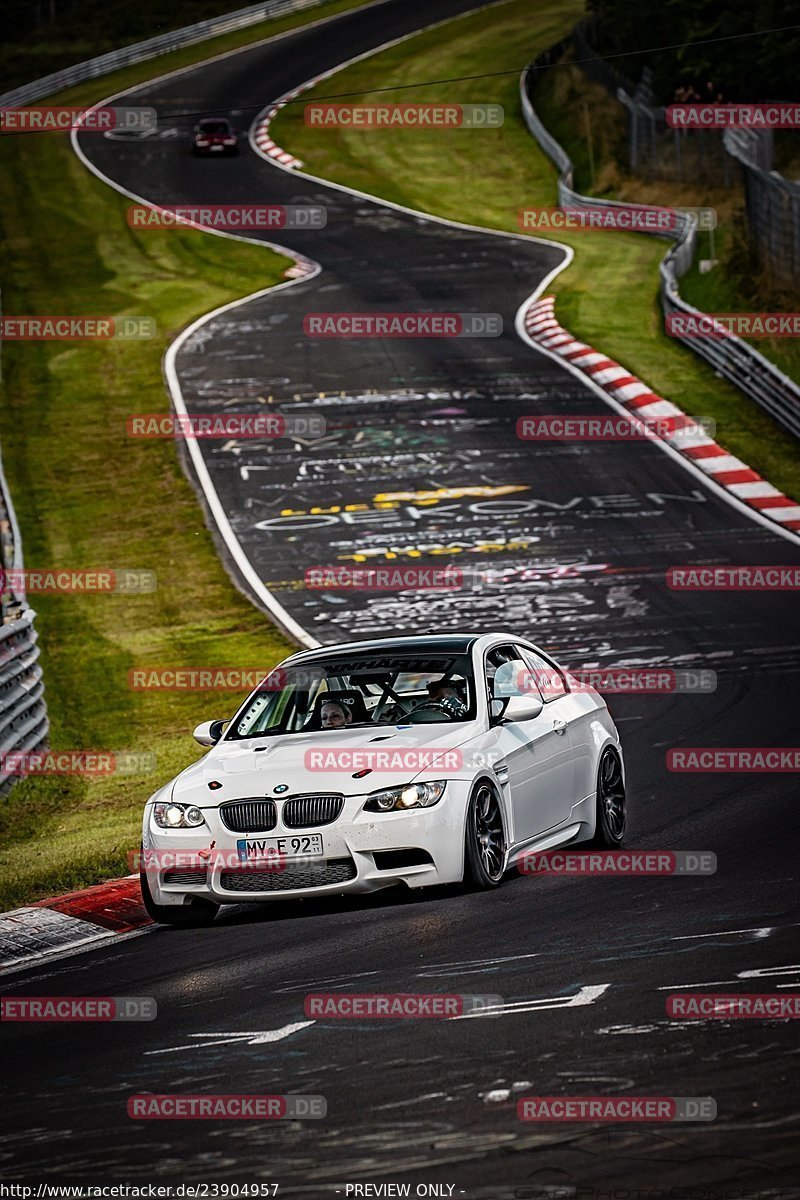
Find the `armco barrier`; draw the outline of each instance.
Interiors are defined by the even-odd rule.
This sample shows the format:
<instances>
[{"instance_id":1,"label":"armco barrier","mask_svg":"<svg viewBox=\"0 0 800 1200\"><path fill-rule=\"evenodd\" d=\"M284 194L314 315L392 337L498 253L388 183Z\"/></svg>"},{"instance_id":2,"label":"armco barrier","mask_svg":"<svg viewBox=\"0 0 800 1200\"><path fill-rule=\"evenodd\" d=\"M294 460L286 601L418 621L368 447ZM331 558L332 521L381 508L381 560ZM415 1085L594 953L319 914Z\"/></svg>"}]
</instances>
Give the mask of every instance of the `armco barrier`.
<instances>
[{"instance_id":1,"label":"armco barrier","mask_svg":"<svg viewBox=\"0 0 800 1200\"><path fill-rule=\"evenodd\" d=\"M750 345L734 334L718 339L680 337L681 341L710 364L717 373L727 379L757 403L787 430L800 438L800 387ZM583 196L573 189L573 165L567 153L545 128L533 107L531 93L538 75L561 57L571 40L567 37L552 46L535 59L523 70L520 81L521 104L526 124L542 149L559 169L557 185L558 204L565 210L598 209L612 209L619 206L619 202ZM666 316L676 312L700 317L704 315L680 297L678 282L693 263L696 245L697 223L693 215L685 214L676 229L655 235L669 238L673 243L660 265L662 307ZM643 211L653 206L641 205Z\"/></svg>"},{"instance_id":2,"label":"armco barrier","mask_svg":"<svg viewBox=\"0 0 800 1200\"><path fill-rule=\"evenodd\" d=\"M0 794L5 793L14 783L16 777L8 774L3 766L6 754L13 751L25 752L37 749L46 743L49 728L34 620L35 615L22 592L9 584L4 571L20 571L23 564L21 541L6 481L0 463L0 555L4 570L0 580L0 708Z\"/></svg>"},{"instance_id":3,"label":"armco barrier","mask_svg":"<svg viewBox=\"0 0 800 1200\"><path fill-rule=\"evenodd\" d=\"M237 10L113 51L43 77L0 95L0 106L11 106L28 103L90 79L99 77L121 68L163 55L180 48L229 32L248 27L268 18L291 12L322 6L331 0L266 0L266 2Z\"/></svg>"}]
</instances>

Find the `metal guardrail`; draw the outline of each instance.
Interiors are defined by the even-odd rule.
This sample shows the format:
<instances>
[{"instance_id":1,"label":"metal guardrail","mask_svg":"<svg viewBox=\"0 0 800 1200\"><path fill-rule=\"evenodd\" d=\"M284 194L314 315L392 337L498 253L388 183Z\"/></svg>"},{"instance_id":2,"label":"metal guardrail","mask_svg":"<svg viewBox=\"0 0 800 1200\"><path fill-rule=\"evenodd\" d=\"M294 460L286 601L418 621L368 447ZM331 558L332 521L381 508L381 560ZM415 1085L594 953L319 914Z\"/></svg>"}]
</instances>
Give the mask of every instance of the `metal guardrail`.
<instances>
[{"instance_id":1,"label":"metal guardrail","mask_svg":"<svg viewBox=\"0 0 800 1200\"><path fill-rule=\"evenodd\" d=\"M247 7L118 49L43 77L0 95L0 106L11 106L28 103L90 79L97 78L121 68L163 55L180 48L232 31L249 27L271 17L324 5L331 0L268 0L259 4Z\"/></svg>"},{"instance_id":2,"label":"metal guardrail","mask_svg":"<svg viewBox=\"0 0 800 1200\"><path fill-rule=\"evenodd\" d=\"M49 728L34 620L35 613L29 606L16 574L8 576L8 572L21 572L23 561L21 540L5 477L0 462L0 558L3 564L0 579L0 704L0 796L8 791L17 778L4 769L5 755L11 752L28 752L45 745Z\"/></svg>"},{"instance_id":3,"label":"metal guardrail","mask_svg":"<svg viewBox=\"0 0 800 1200\"><path fill-rule=\"evenodd\" d=\"M731 334L717 339L675 336L711 365L715 371L755 401L788 431L800 438L800 387L755 349L737 336ZM557 188L559 206L567 210L593 209L618 207L620 202L583 196L573 189L573 164L566 152L546 129L536 113L531 100L531 92L538 75L561 56L571 41L566 37L538 56L523 70L520 81L521 104L526 125L543 150L559 169ZM675 230L657 234L672 239L673 243L660 265L661 299L665 317L677 312L701 319L706 316L680 297L678 281L692 265L696 249L697 223L693 215L685 214ZM624 205L626 209L633 207L649 210L654 206Z\"/></svg>"}]
</instances>

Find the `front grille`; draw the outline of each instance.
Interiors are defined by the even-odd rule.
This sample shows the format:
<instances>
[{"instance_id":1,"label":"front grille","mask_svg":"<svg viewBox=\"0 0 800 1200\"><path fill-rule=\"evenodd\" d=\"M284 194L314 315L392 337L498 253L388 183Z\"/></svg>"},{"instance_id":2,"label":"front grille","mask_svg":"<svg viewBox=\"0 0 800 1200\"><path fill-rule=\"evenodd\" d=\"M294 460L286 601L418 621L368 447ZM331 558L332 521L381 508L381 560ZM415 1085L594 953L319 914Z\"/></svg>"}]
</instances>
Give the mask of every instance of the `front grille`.
<instances>
[{"instance_id":1,"label":"front grille","mask_svg":"<svg viewBox=\"0 0 800 1200\"><path fill-rule=\"evenodd\" d=\"M222 805L219 810L222 822L229 830L239 833L264 832L275 828L277 821L276 803L270 799L248 799Z\"/></svg>"},{"instance_id":2,"label":"front grille","mask_svg":"<svg viewBox=\"0 0 800 1200\"><path fill-rule=\"evenodd\" d=\"M285 803L282 813L283 824L289 828L300 828L326 825L336 820L342 812L345 798L341 795L309 795L292 798Z\"/></svg>"},{"instance_id":3,"label":"front grille","mask_svg":"<svg viewBox=\"0 0 800 1200\"><path fill-rule=\"evenodd\" d=\"M173 869L166 871L163 878L164 885L174 884L178 884L186 886L205 886L207 882L207 870Z\"/></svg>"},{"instance_id":4,"label":"front grille","mask_svg":"<svg viewBox=\"0 0 800 1200\"><path fill-rule=\"evenodd\" d=\"M238 892L266 892L318 887L345 882L356 877L356 866L351 858L317 863L289 864L284 871L223 871L220 876L220 886L223 890Z\"/></svg>"}]
</instances>

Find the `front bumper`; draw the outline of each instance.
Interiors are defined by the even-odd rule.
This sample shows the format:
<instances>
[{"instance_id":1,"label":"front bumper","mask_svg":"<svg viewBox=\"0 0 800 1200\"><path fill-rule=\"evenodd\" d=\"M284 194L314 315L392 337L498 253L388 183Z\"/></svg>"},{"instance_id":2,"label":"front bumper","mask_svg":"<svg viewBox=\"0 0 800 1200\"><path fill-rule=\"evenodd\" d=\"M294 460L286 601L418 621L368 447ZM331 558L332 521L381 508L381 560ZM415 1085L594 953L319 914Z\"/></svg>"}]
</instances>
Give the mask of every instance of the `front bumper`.
<instances>
[{"instance_id":1,"label":"front bumper","mask_svg":"<svg viewBox=\"0 0 800 1200\"><path fill-rule=\"evenodd\" d=\"M370 892L401 883L413 888L459 882L463 877L463 833L470 788L468 781L449 780L444 796L435 806L390 813L363 812L366 796L346 797L341 815L332 823L319 827L287 828L279 817L275 828L262 833L234 833L223 824L218 807L203 809L206 825L197 829L164 830L154 824L151 803L146 807L143 833L144 863L154 900L160 904L181 904L184 897L202 897L220 904L265 901L313 895ZM323 838L322 858L286 859L280 870L270 863L263 868L237 868L237 841L244 839L294 837L317 833ZM198 852L208 855L205 866L196 864Z\"/></svg>"},{"instance_id":2,"label":"front bumper","mask_svg":"<svg viewBox=\"0 0 800 1200\"><path fill-rule=\"evenodd\" d=\"M238 146L228 146L220 144L205 146L199 146L193 143L193 150L195 154L202 156L224 157L225 156L238 154Z\"/></svg>"}]
</instances>

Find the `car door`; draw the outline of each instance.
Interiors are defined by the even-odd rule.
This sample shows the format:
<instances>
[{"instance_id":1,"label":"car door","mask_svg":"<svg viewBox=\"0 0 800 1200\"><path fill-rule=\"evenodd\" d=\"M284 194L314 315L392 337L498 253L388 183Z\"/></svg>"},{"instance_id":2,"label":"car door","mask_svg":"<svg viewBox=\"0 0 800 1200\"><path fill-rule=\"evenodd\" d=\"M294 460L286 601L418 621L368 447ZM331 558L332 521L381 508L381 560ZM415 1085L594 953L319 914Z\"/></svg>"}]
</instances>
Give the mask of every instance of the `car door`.
<instances>
[{"instance_id":1,"label":"car door","mask_svg":"<svg viewBox=\"0 0 800 1200\"><path fill-rule=\"evenodd\" d=\"M573 804L592 794L595 788L596 752L590 727L591 720L596 711L596 702L587 691L570 691L563 672L558 666L539 652L527 647L521 647L523 656L529 663L544 699L555 720L565 721L567 726L565 738L570 744L574 772L573 781Z\"/></svg>"},{"instance_id":2,"label":"car door","mask_svg":"<svg viewBox=\"0 0 800 1200\"><path fill-rule=\"evenodd\" d=\"M499 722L493 725L498 760L495 769L501 779L507 769L513 825L513 839L515 843L525 842L559 824L569 816L574 796L574 769L566 721L553 703L543 703L542 712L531 720L519 722ZM533 694L543 700L532 671L518 647L511 645L493 649L486 656L487 689L489 701Z\"/></svg>"}]
</instances>

